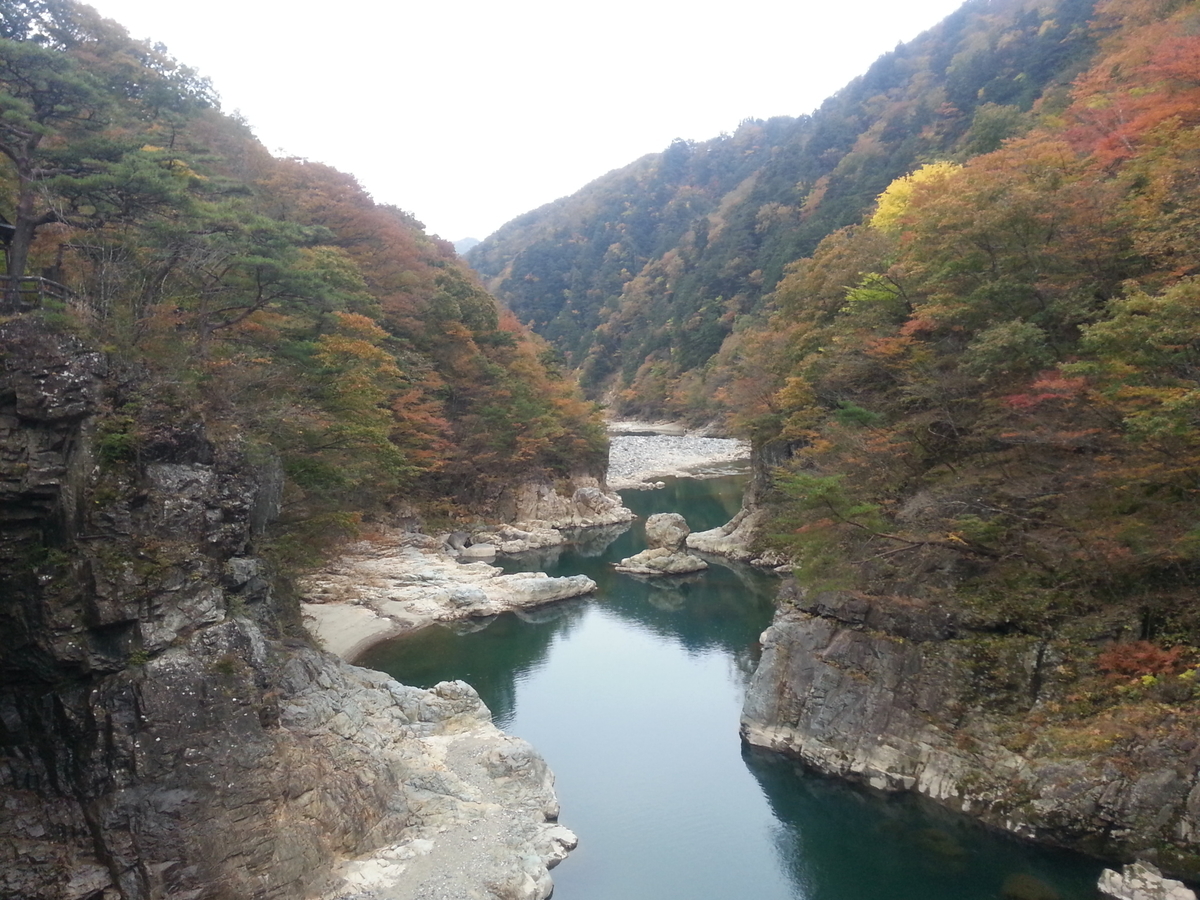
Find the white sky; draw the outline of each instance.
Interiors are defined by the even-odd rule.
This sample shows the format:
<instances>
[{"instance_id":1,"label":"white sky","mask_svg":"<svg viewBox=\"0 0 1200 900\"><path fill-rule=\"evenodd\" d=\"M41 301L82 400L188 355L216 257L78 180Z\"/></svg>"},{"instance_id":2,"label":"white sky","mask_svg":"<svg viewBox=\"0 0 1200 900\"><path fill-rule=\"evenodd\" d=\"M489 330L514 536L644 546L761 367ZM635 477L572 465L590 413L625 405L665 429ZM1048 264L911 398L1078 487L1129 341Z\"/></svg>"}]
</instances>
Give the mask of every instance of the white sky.
<instances>
[{"instance_id":1,"label":"white sky","mask_svg":"<svg viewBox=\"0 0 1200 900\"><path fill-rule=\"evenodd\" d=\"M240 111L269 150L327 163L355 175L376 199L413 212L431 232L449 239L484 237L519 214L573 192L595 178L682 138L704 140L735 130L741 119L807 114L882 54L930 27L958 6L962 0L743 0L717 4L663 0L611 0L599 5L546 0L289 0L89 0L102 14L123 24L134 37L163 42L174 56L212 79L227 112Z\"/></svg>"}]
</instances>

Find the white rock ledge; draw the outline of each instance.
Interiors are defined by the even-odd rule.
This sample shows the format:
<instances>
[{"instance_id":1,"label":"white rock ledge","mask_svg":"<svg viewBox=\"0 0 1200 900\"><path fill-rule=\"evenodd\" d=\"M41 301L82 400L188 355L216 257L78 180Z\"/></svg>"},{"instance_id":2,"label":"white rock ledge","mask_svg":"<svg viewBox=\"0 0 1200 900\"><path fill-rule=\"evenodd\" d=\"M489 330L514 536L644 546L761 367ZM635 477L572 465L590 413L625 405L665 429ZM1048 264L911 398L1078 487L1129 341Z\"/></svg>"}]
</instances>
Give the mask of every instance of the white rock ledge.
<instances>
[{"instance_id":1,"label":"white rock ledge","mask_svg":"<svg viewBox=\"0 0 1200 900\"><path fill-rule=\"evenodd\" d=\"M385 538L352 544L341 557L300 581L302 611L308 629L325 649L351 662L376 643L435 623L490 616L588 594L596 590L597 584L587 576L550 577L542 573L504 574L500 569L482 562L460 563L436 547L413 545L422 543L422 537L395 533Z\"/></svg>"},{"instance_id":2,"label":"white rock ledge","mask_svg":"<svg viewBox=\"0 0 1200 900\"><path fill-rule=\"evenodd\" d=\"M436 898L504 898L508 900L546 900L553 890L549 871L579 843L573 832L556 822L559 810L552 774L543 759L527 742L499 731L475 691L464 682L443 682L426 691L401 685L381 673L349 666L324 668L316 682L297 677L310 688L290 697L282 712L285 727L320 738L328 734L368 755L400 785L395 814L405 816L402 838L358 857L342 859L316 897L326 900L432 900Z\"/></svg>"},{"instance_id":3,"label":"white rock ledge","mask_svg":"<svg viewBox=\"0 0 1200 900\"><path fill-rule=\"evenodd\" d=\"M646 549L631 557L623 559L614 565L615 570L622 573L646 576L661 576L686 574L706 570L708 566L707 562L694 555L684 552L674 552L665 548Z\"/></svg>"},{"instance_id":4,"label":"white rock ledge","mask_svg":"<svg viewBox=\"0 0 1200 900\"><path fill-rule=\"evenodd\" d=\"M790 570L787 559L774 551L758 554L753 548L756 540L767 520L767 511L763 509L749 509L743 508L731 521L722 526L702 532L695 532L688 535L686 543L687 548L698 552L721 556L741 562L745 562L760 568L769 568L781 572Z\"/></svg>"},{"instance_id":5,"label":"white rock ledge","mask_svg":"<svg viewBox=\"0 0 1200 900\"><path fill-rule=\"evenodd\" d=\"M1107 868L1102 872L1097 886L1101 896L1110 900L1196 900L1196 894L1179 881L1163 877L1161 871L1151 864L1143 861L1124 866L1122 873Z\"/></svg>"},{"instance_id":6,"label":"white rock ledge","mask_svg":"<svg viewBox=\"0 0 1200 900\"><path fill-rule=\"evenodd\" d=\"M687 574L708 569L706 561L687 553L685 543L691 531L684 517L677 513L659 513L650 516L645 522L645 534L648 548L633 556L625 558L615 565L615 569L620 572L644 576L655 576Z\"/></svg>"}]
</instances>

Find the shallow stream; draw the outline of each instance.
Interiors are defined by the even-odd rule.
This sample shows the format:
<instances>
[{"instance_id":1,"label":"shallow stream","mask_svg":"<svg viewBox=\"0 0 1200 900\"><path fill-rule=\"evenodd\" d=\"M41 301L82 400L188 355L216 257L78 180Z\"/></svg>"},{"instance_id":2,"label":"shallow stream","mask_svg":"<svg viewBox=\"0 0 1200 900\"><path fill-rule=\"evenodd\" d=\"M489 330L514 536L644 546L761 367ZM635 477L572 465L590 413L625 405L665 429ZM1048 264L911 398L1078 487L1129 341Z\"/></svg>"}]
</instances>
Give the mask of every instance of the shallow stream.
<instances>
[{"instance_id":1,"label":"shallow stream","mask_svg":"<svg viewBox=\"0 0 1200 900\"><path fill-rule=\"evenodd\" d=\"M776 576L716 561L706 573L668 580L646 581L612 572L610 564L645 547L638 523L621 535L598 536L582 545L505 561L507 571L538 570L554 575L587 574L601 585L597 595L458 629L438 627L378 646L360 661L419 687L458 677L476 686L501 728L531 741L555 771L564 824L580 835L580 847L553 872L556 900L1006 900L1094 899L1100 863L1070 854L1031 847L909 796L889 796L812 774L773 754L742 748L737 731L744 686L757 660L757 638L771 619ZM624 493L625 503L642 517L661 511L681 511L695 531L721 525L738 511L744 477L669 480L664 490Z\"/></svg>"}]
</instances>

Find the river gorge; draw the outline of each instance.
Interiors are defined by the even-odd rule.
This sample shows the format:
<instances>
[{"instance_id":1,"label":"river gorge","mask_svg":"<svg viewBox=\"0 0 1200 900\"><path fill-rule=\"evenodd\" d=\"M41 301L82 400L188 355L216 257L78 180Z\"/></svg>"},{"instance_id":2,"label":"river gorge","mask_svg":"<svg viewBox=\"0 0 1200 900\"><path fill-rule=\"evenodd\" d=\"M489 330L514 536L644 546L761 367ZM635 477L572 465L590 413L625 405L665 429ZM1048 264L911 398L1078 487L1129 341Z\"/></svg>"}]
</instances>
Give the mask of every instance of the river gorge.
<instances>
[{"instance_id":1,"label":"river gorge","mask_svg":"<svg viewBox=\"0 0 1200 900\"><path fill-rule=\"evenodd\" d=\"M640 522L656 511L680 512L697 531L728 521L740 508L745 479L668 479L660 489L627 492L622 499L642 519L582 531L582 542L500 559L513 573L450 561L438 536L397 530L371 545L378 583L356 582L380 606L409 591L449 600L456 628L417 626L424 618L405 606L408 637L350 657L393 673L412 687L314 648L299 628L304 609L272 585L254 544L279 508L283 476L277 467L185 420L158 418L153 458L108 469L94 464L95 419L109 381L104 359L77 338L46 335L20 320L0 330L18 348L0 380L6 402L7 508L14 521L3 609L9 640L0 653L4 758L0 770L0 896L25 900L150 900L155 897L364 898L546 898L553 866L580 845L554 873L560 898L944 898L1091 897L1099 863L1037 849L904 795L876 793L800 772L785 757L742 749L738 715L782 579L713 558L704 574L648 581L617 573L610 564L644 547ZM573 523L631 516L591 478L563 497L541 482L522 487L514 508L570 512ZM522 613L492 618L460 614L494 599L483 588L453 592L428 560L438 554L452 569L522 582ZM595 596L547 603L541 570L587 581ZM31 569L21 561L51 527L75 543ZM1108 782L1159 809L1157 794L1115 777ZM366 606L332 596L321 604L375 616ZM799 695L785 678L770 696L792 701ZM382 563L425 552L407 572ZM473 538L506 529L481 523Z\"/></svg>"},{"instance_id":2,"label":"river gorge","mask_svg":"<svg viewBox=\"0 0 1200 900\"><path fill-rule=\"evenodd\" d=\"M1101 866L1095 860L1018 841L907 794L884 794L807 772L785 757L741 745L737 724L748 680L759 658L758 636L771 623L779 576L710 557L709 571L679 578L650 580L621 575L610 564L645 547L641 522L657 511L681 512L695 531L720 526L739 510L745 475L710 479L669 478L661 490L624 492L623 499L640 518L620 536L506 558L500 563L507 572L544 571L551 575L587 575L599 583L596 595L451 627L438 625L374 647L357 661L417 687L460 678L476 687L501 729L532 742L555 772L563 822L580 836L580 846L553 872L556 898L571 900L756 897L762 900L862 900L879 897L931 900L992 900L996 898L1091 898Z\"/></svg>"}]
</instances>

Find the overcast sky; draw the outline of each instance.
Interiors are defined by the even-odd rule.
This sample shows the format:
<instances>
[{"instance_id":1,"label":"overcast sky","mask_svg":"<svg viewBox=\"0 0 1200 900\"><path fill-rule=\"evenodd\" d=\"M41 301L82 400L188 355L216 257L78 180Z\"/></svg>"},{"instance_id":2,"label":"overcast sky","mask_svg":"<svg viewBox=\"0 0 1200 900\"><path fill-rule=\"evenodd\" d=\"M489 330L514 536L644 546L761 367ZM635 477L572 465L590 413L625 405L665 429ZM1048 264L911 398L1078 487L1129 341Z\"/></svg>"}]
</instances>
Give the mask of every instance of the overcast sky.
<instances>
[{"instance_id":1,"label":"overcast sky","mask_svg":"<svg viewBox=\"0 0 1200 900\"><path fill-rule=\"evenodd\" d=\"M444 238L485 237L505 222L651 152L661 151L676 137L702 141L734 130L742 119L808 113L882 54L933 25L959 5L961 0L738 0L717 5L677 0L611 0L595 5L557 0L289 0L206 0L201 4L162 0L92 0L92 6L126 26L133 36L163 42L174 56L212 79L227 112L240 111L272 152L324 162L354 174L377 200L403 207Z\"/></svg>"}]
</instances>

